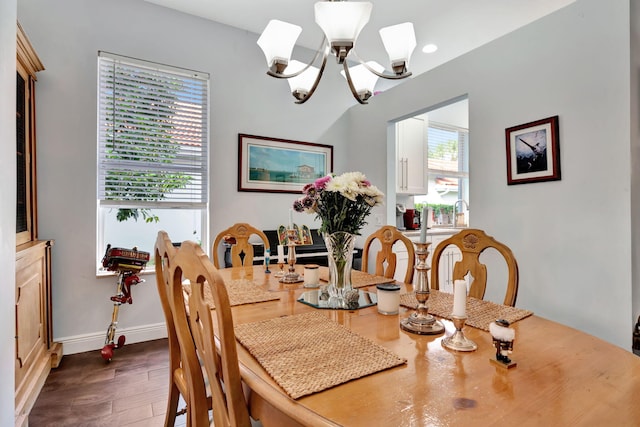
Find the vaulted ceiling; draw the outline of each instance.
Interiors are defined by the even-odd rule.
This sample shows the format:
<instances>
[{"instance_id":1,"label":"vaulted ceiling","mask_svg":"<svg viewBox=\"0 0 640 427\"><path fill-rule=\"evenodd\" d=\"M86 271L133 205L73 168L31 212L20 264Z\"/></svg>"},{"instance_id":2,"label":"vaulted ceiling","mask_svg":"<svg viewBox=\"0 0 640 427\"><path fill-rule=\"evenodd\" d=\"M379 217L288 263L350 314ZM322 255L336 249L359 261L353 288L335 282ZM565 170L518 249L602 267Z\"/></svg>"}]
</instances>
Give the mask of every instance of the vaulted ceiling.
<instances>
[{"instance_id":1,"label":"vaulted ceiling","mask_svg":"<svg viewBox=\"0 0 640 427\"><path fill-rule=\"evenodd\" d=\"M416 31L417 45L410 62L410 69L415 76L424 72L574 2L575 0L372 0L373 8L370 21L363 30L354 49L363 60L375 60L388 67L388 60L378 33L379 28L404 22L413 22ZM227 1L205 0L145 0L145 1L259 34L271 19L277 19L303 26L303 30L298 41L298 45L316 50L322 39L322 33L314 19L314 0L237 0ZM426 54L421 51L422 47L429 43L437 44L438 50L434 53ZM300 57L300 61L308 61L312 59Z\"/></svg>"}]
</instances>

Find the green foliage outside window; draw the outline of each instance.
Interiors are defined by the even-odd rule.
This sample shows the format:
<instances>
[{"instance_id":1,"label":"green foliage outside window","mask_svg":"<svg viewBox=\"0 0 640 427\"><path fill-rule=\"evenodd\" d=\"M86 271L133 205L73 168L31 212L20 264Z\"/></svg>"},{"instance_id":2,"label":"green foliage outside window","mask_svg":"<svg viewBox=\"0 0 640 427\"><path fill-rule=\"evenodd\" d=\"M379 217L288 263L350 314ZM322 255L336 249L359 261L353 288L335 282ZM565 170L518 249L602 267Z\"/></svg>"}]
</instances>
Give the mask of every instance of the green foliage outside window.
<instances>
[{"instance_id":1,"label":"green foliage outside window","mask_svg":"<svg viewBox=\"0 0 640 427\"><path fill-rule=\"evenodd\" d=\"M173 95L181 90L182 83L178 83L170 90L155 90L162 96L153 96L146 87L142 87L132 77L133 83L118 82L120 86L128 84L129 87L118 92L126 95L108 97L110 114L107 115L107 149L106 158L115 160L126 166L119 169L108 171L105 180L106 200L136 201L141 202L156 202L163 199L174 190L185 188L192 178L185 174L158 170L157 163L172 164L182 147L173 136L179 131L173 123L172 117L180 107L177 96ZM159 217L146 208L120 208L116 214L119 222L131 219L137 220L141 217L147 222L159 222ZM147 170L140 166L146 162L155 165Z\"/></svg>"},{"instance_id":2,"label":"green foliage outside window","mask_svg":"<svg viewBox=\"0 0 640 427\"><path fill-rule=\"evenodd\" d=\"M415 209L421 212L424 208L426 206L432 208L433 212L437 213L441 211L445 214L452 215L453 215L453 205L443 204L435 204L419 203L415 203Z\"/></svg>"},{"instance_id":3,"label":"green foliage outside window","mask_svg":"<svg viewBox=\"0 0 640 427\"><path fill-rule=\"evenodd\" d=\"M448 141L440 143L434 146L429 145L428 152L428 156L430 159L451 160L456 161L458 158L458 140L448 140Z\"/></svg>"}]
</instances>

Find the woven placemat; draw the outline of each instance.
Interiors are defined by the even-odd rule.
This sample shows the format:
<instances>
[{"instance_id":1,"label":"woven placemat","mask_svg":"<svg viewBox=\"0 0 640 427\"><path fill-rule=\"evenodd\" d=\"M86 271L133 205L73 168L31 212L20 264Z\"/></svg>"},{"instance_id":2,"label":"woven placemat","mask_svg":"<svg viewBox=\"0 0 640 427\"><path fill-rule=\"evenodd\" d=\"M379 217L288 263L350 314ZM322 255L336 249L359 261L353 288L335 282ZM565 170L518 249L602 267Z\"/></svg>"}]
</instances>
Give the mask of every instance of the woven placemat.
<instances>
[{"instance_id":1,"label":"woven placemat","mask_svg":"<svg viewBox=\"0 0 640 427\"><path fill-rule=\"evenodd\" d=\"M465 324L482 330L489 331L489 324L498 319L504 319L512 323L525 318L533 314L531 311L498 304L470 297L467 300L467 305L466 309L467 319ZM443 292L436 290L430 290L430 296L427 303L429 313L442 318L451 319L451 313L453 306L453 295L449 293ZM405 293L400 295L400 304L406 307L414 309L417 307L417 301L414 293Z\"/></svg>"},{"instance_id":2,"label":"woven placemat","mask_svg":"<svg viewBox=\"0 0 640 427\"><path fill-rule=\"evenodd\" d=\"M296 399L352 380L406 363L406 361L387 349L330 320L326 316L316 312L300 314L276 318L264 321L237 325L235 329L236 338L257 360L269 374L285 391L291 398Z\"/></svg>"},{"instance_id":3,"label":"woven placemat","mask_svg":"<svg viewBox=\"0 0 640 427\"><path fill-rule=\"evenodd\" d=\"M382 276L378 276L357 270L351 270L351 279L353 288L358 288L370 286L379 284L392 283L396 281L392 278L386 278ZM321 281L328 282L329 276L329 271L327 267L321 268L319 276Z\"/></svg>"},{"instance_id":4,"label":"woven placemat","mask_svg":"<svg viewBox=\"0 0 640 427\"><path fill-rule=\"evenodd\" d=\"M245 279L237 279L225 281L225 285L229 296L230 304L232 306L276 300L281 299L278 295L264 290L255 285L251 280ZM215 308L214 300L209 287L205 285L204 290L204 297L206 302ZM189 283L182 286L189 295L191 291Z\"/></svg>"}]
</instances>

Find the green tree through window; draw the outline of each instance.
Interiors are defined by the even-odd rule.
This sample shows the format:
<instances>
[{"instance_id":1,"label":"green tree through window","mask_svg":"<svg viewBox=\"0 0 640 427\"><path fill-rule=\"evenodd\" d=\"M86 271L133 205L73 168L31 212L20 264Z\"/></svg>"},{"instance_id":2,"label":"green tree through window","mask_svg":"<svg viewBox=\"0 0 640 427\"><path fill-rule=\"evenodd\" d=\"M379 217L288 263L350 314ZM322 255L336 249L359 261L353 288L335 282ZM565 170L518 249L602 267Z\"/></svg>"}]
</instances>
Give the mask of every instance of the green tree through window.
<instances>
[{"instance_id":1,"label":"green tree through window","mask_svg":"<svg viewBox=\"0 0 640 427\"><path fill-rule=\"evenodd\" d=\"M446 160L453 160L457 161L458 157L458 140L448 140L448 141L439 143L434 146L429 145L429 149L428 154L429 158L435 159Z\"/></svg>"}]
</instances>

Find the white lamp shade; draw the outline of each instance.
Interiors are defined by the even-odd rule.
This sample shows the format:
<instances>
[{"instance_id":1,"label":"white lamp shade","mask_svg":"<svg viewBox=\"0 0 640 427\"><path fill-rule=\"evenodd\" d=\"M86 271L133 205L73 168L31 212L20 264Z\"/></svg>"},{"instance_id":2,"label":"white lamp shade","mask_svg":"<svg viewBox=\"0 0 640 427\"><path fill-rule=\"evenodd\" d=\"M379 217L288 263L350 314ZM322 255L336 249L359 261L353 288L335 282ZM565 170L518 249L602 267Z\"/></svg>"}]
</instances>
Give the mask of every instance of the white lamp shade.
<instances>
[{"instance_id":1,"label":"white lamp shade","mask_svg":"<svg viewBox=\"0 0 640 427\"><path fill-rule=\"evenodd\" d=\"M362 29L369 20L372 8L372 3L368 2L327 1L315 2L315 18L316 22L324 32L330 44L335 41L352 41L354 43Z\"/></svg>"},{"instance_id":2,"label":"white lamp shade","mask_svg":"<svg viewBox=\"0 0 640 427\"><path fill-rule=\"evenodd\" d=\"M357 93L368 91L372 93L374 92L374 88L379 77L367 69L364 65L361 64L353 67L349 67L349 71L353 85ZM384 71L384 67L375 61L369 61L365 63L371 68L381 73ZM346 79L345 70L341 71L342 76Z\"/></svg>"},{"instance_id":3,"label":"white lamp shade","mask_svg":"<svg viewBox=\"0 0 640 427\"><path fill-rule=\"evenodd\" d=\"M405 61L407 68L412 53L416 46L416 40L414 28L412 23L408 22L392 26L381 28L379 32L386 50L389 56L390 62L393 64L398 62Z\"/></svg>"},{"instance_id":4,"label":"white lamp shade","mask_svg":"<svg viewBox=\"0 0 640 427\"><path fill-rule=\"evenodd\" d=\"M277 20L270 20L257 42L257 43L264 52L269 68L275 59L287 62L289 61L296 41L302 30L300 26Z\"/></svg>"},{"instance_id":5,"label":"white lamp shade","mask_svg":"<svg viewBox=\"0 0 640 427\"><path fill-rule=\"evenodd\" d=\"M300 75L293 77L287 79L292 93L297 90L301 92L308 93L316 80L319 70L313 66L310 67L300 74ZM301 70L307 65L297 60L291 60L285 71L286 74L292 74Z\"/></svg>"}]
</instances>

